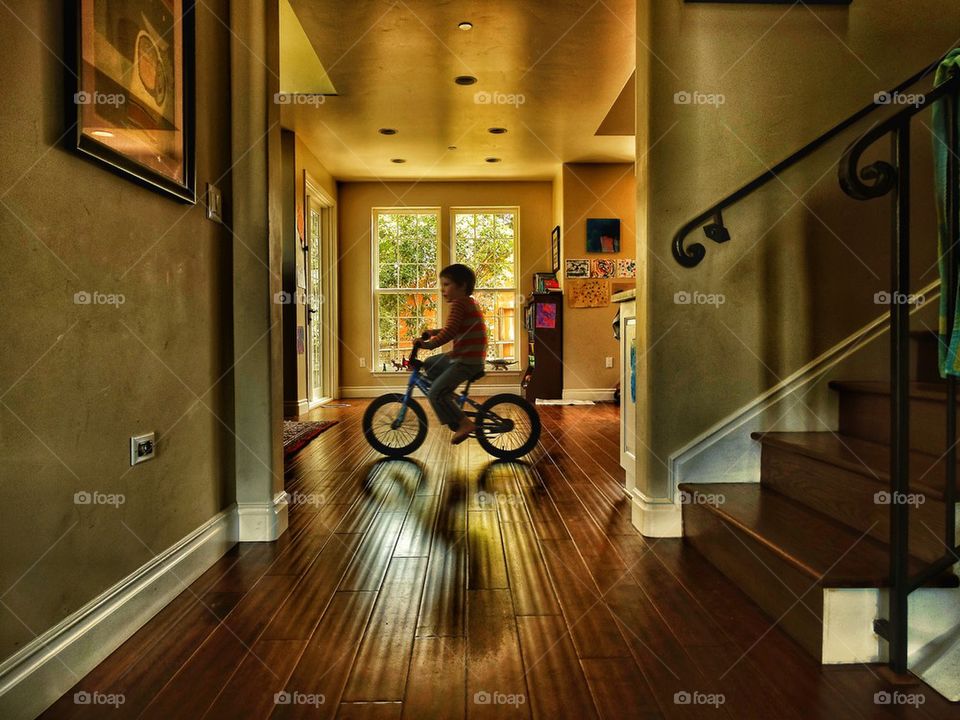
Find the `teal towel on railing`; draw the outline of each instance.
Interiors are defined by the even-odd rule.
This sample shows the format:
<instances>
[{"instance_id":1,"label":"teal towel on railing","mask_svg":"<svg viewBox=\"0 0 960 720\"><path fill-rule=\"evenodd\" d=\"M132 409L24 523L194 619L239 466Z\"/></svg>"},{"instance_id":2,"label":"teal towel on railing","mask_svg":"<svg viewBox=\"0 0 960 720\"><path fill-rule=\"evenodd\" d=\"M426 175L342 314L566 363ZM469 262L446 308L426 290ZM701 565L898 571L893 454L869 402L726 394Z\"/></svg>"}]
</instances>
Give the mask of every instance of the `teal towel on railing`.
<instances>
[{"instance_id":1,"label":"teal towel on railing","mask_svg":"<svg viewBox=\"0 0 960 720\"><path fill-rule=\"evenodd\" d=\"M960 364L957 359L960 348L960 282L957 289L958 300L956 304L952 336L947 338L948 319L947 273L943 251L950 245L956 243L958 238L950 238L950 222L947 216L948 158L950 151L950 135L948 106L949 98L945 97L933 105L932 112L936 203L938 218L938 258L941 289L939 309L939 368L941 377L949 375L960 376ZM960 48L956 48L947 55L936 71L935 82L937 86L960 73ZM956 248L954 256L956 262L960 262L960 248Z\"/></svg>"}]
</instances>

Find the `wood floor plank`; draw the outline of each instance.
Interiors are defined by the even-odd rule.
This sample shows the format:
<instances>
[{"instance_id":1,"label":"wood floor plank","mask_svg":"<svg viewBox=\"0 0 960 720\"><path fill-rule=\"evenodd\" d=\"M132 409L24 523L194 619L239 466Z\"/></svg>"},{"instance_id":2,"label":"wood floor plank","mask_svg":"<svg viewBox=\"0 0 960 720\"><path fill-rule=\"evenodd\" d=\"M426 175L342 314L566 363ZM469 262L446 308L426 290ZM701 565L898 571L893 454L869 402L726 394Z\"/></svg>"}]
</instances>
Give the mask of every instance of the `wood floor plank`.
<instances>
[{"instance_id":1,"label":"wood floor plank","mask_svg":"<svg viewBox=\"0 0 960 720\"><path fill-rule=\"evenodd\" d=\"M443 718L447 720L464 720L465 712L466 641L464 637L432 636L415 639L411 660L411 666L403 708L403 720L423 720L427 718Z\"/></svg>"},{"instance_id":2,"label":"wood floor plank","mask_svg":"<svg viewBox=\"0 0 960 720\"><path fill-rule=\"evenodd\" d=\"M342 703L336 716L337 720L399 720L402 716L403 705L398 702L376 702L348 703Z\"/></svg>"},{"instance_id":3,"label":"wood floor plank","mask_svg":"<svg viewBox=\"0 0 960 720\"><path fill-rule=\"evenodd\" d=\"M439 504L439 495L418 495L413 499L405 519L394 553L394 557L412 557L428 555Z\"/></svg>"},{"instance_id":4,"label":"wood floor plank","mask_svg":"<svg viewBox=\"0 0 960 720\"><path fill-rule=\"evenodd\" d=\"M602 720L621 720L628 711L630 717L640 720L659 720L663 717L653 694L635 663L632 659L614 658L593 658L580 661L589 687Z\"/></svg>"},{"instance_id":5,"label":"wood floor plank","mask_svg":"<svg viewBox=\"0 0 960 720\"><path fill-rule=\"evenodd\" d=\"M504 589L508 588L506 565L498 516L495 510L468 513L468 589Z\"/></svg>"},{"instance_id":6,"label":"wood floor plank","mask_svg":"<svg viewBox=\"0 0 960 720\"><path fill-rule=\"evenodd\" d=\"M535 532L532 525L526 522L502 522L501 529L504 543L509 582L516 615L529 615L560 614L561 610L537 541Z\"/></svg>"},{"instance_id":7,"label":"wood floor plank","mask_svg":"<svg viewBox=\"0 0 960 720\"><path fill-rule=\"evenodd\" d=\"M517 618L517 623L529 693L532 718L551 720L558 717L597 718L598 714L566 625L559 616L526 616Z\"/></svg>"},{"instance_id":8,"label":"wood floor plank","mask_svg":"<svg viewBox=\"0 0 960 720\"><path fill-rule=\"evenodd\" d=\"M449 537L436 537L432 546L424 589L419 613L416 633L418 637L431 636L463 636L466 593L466 534L462 533L457 536Z\"/></svg>"},{"instance_id":9,"label":"wood floor plank","mask_svg":"<svg viewBox=\"0 0 960 720\"><path fill-rule=\"evenodd\" d=\"M405 516L402 512L384 512L378 514L368 530L364 535L363 540L337 589L344 591L377 591L382 582L396 545Z\"/></svg>"},{"instance_id":10,"label":"wood floor plank","mask_svg":"<svg viewBox=\"0 0 960 720\"><path fill-rule=\"evenodd\" d=\"M405 689L427 563L427 557L393 558L379 594L343 696L344 702L377 701L402 701Z\"/></svg>"}]
</instances>

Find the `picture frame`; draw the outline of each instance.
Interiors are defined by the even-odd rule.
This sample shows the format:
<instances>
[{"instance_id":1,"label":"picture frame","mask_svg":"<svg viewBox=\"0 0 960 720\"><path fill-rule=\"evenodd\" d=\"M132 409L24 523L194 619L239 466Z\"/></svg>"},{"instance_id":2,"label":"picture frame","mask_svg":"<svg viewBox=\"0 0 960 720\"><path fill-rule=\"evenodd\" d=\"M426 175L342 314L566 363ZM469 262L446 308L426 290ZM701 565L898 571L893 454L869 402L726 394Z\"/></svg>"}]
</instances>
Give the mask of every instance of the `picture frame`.
<instances>
[{"instance_id":1,"label":"picture frame","mask_svg":"<svg viewBox=\"0 0 960 720\"><path fill-rule=\"evenodd\" d=\"M590 278L590 263L589 259L566 259L565 264L565 278Z\"/></svg>"},{"instance_id":2,"label":"picture frame","mask_svg":"<svg viewBox=\"0 0 960 720\"><path fill-rule=\"evenodd\" d=\"M560 248L560 240L561 234L560 227L558 224L553 230L551 234L551 246L552 268L552 272L556 273L559 272L561 255Z\"/></svg>"},{"instance_id":3,"label":"picture frame","mask_svg":"<svg viewBox=\"0 0 960 720\"><path fill-rule=\"evenodd\" d=\"M620 253L620 220L616 218L592 218L586 220L586 253Z\"/></svg>"},{"instance_id":4,"label":"picture frame","mask_svg":"<svg viewBox=\"0 0 960 720\"><path fill-rule=\"evenodd\" d=\"M187 203L197 203L195 153L195 0L76 0L73 32L66 33L68 57L75 58L75 72L67 86L68 120L75 121L74 150L137 183Z\"/></svg>"}]
</instances>

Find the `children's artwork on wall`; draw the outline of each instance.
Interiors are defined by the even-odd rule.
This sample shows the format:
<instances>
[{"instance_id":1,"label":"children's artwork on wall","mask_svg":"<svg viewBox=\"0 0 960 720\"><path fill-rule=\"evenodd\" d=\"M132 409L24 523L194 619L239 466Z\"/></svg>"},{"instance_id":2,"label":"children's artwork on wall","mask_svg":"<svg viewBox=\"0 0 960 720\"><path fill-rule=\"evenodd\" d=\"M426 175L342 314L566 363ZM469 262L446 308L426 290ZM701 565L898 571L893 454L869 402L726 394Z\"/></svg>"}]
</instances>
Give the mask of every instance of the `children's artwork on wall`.
<instances>
[{"instance_id":1,"label":"children's artwork on wall","mask_svg":"<svg viewBox=\"0 0 960 720\"><path fill-rule=\"evenodd\" d=\"M621 278L636 278L636 261L633 259L619 259L616 261L617 265L617 272L616 277Z\"/></svg>"},{"instance_id":2,"label":"children's artwork on wall","mask_svg":"<svg viewBox=\"0 0 960 720\"><path fill-rule=\"evenodd\" d=\"M588 278L590 275L590 261L587 259L567 259L565 262L565 276L568 278Z\"/></svg>"},{"instance_id":3,"label":"children's artwork on wall","mask_svg":"<svg viewBox=\"0 0 960 720\"><path fill-rule=\"evenodd\" d=\"M587 237L586 248L587 252L597 252L616 253L620 251L620 219L587 219Z\"/></svg>"},{"instance_id":4,"label":"children's artwork on wall","mask_svg":"<svg viewBox=\"0 0 960 720\"><path fill-rule=\"evenodd\" d=\"M591 277L598 278L611 278L615 276L616 268L616 264L614 260L610 259L591 259Z\"/></svg>"},{"instance_id":5,"label":"children's artwork on wall","mask_svg":"<svg viewBox=\"0 0 960 720\"><path fill-rule=\"evenodd\" d=\"M554 329L556 326L556 303L536 303L536 329Z\"/></svg>"},{"instance_id":6,"label":"children's artwork on wall","mask_svg":"<svg viewBox=\"0 0 960 720\"><path fill-rule=\"evenodd\" d=\"M610 304L610 283L605 279L581 279L570 282L570 308L581 308L604 307Z\"/></svg>"}]
</instances>

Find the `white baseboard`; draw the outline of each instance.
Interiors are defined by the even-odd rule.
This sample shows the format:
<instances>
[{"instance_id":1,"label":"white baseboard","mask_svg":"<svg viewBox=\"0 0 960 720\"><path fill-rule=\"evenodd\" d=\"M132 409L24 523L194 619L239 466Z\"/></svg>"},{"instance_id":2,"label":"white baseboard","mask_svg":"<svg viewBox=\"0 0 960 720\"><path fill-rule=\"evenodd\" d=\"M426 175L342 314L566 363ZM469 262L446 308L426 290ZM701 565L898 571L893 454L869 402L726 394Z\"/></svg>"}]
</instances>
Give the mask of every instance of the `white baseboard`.
<instances>
[{"instance_id":1,"label":"white baseboard","mask_svg":"<svg viewBox=\"0 0 960 720\"><path fill-rule=\"evenodd\" d=\"M663 538L675 538L682 537L682 507L679 503L665 502L650 502L639 493L635 493L632 498L631 509L631 515L632 523L644 537Z\"/></svg>"},{"instance_id":2,"label":"white baseboard","mask_svg":"<svg viewBox=\"0 0 960 720\"><path fill-rule=\"evenodd\" d=\"M670 485L674 493L680 483L760 482L760 447L750 436L754 431L771 431L769 412L820 379L842 362L888 331L890 314L884 313L719 422L670 455L668 462ZM777 430L812 431L836 430L838 421L836 401L831 398L831 404L812 411L802 402L788 408L788 412L777 420ZM911 314L939 298L939 279L918 291L926 301L911 307Z\"/></svg>"},{"instance_id":3,"label":"white baseboard","mask_svg":"<svg viewBox=\"0 0 960 720\"><path fill-rule=\"evenodd\" d=\"M311 409L311 403L306 399L301 399L297 401L284 401L283 410L284 408L284 417L289 418L297 417L306 413Z\"/></svg>"},{"instance_id":4,"label":"white baseboard","mask_svg":"<svg viewBox=\"0 0 960 720\"><path fill-rule=\"evenodd\" d=\"M589 400L597 402L612 402L614 399L615 388L583 388L581 389L564 389L562 392L562 399L567 400Z\"/></svg>"},{"instance_id":5,"label":"white baseboard","mask_svg":"<svg viewBox=\"0 0 960 720\"><path fill-rule=\"evenodd\" d=\"M280 492L274 498L273 503L237 503L236 510L238 517L238 540L242 542L269 542L277 539L286 531L288 524L288 500L285 492Z\"/></svg>"},{"instance_id":6,"label":"white baseboard","mask_svg":"<svg viewBox=\"0 0 960 720\"><path fill-rule=\"evenodd\" d=\"M0 665L0 716L7 720L30 720L40 714L108 656L219 559L236 541L238 532L236 507L231 506L31 642Z\"/></svg>"},{"instance_id":7,"label":"white baseboard","mask_svg":"<svg viewBox=\"0 0 960 720\"><path fill-rule=\"evenodd\" d=\"M397 385L351 386L340 387L340 398L346 399L351 398L374 398L387 393L405 393L407 385ZM471 397L487 397L497 394L506 393L522 395L519 382L512 384L495 385L491 384L478 384L471 387ZM419 400L425 399L417 390L415 396Z\"/></svg>"}]
</instances>

